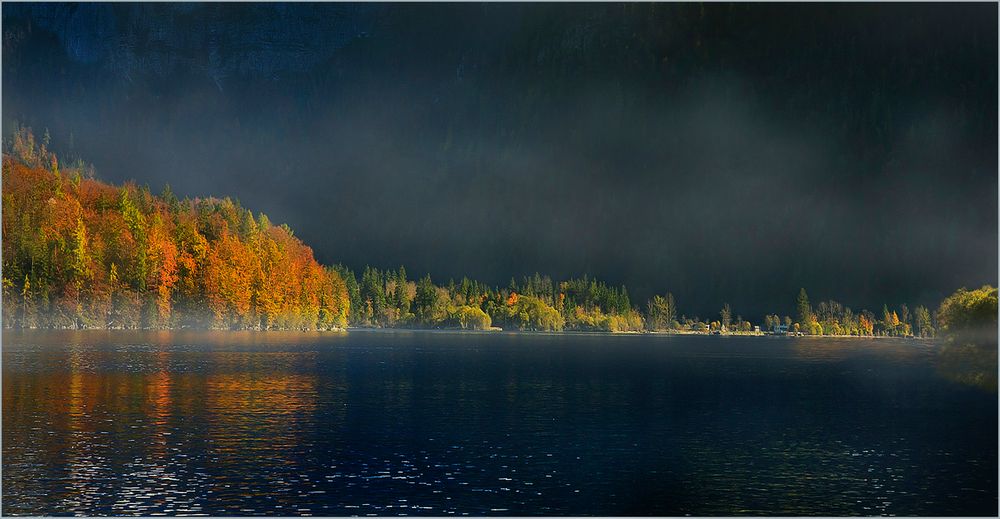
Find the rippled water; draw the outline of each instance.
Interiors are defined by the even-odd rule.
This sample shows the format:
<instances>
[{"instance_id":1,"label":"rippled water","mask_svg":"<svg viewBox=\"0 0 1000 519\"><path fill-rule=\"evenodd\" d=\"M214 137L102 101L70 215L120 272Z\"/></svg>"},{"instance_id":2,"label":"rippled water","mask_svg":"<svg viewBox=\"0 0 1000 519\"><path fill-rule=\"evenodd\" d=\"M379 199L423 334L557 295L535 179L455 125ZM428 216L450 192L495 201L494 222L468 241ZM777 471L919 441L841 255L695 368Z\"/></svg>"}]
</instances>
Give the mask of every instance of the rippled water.
<instances>
[{"instance_id":1,"label":"rippled water","mask_svg":"<svg viewBox=\"0 0 1000 519\"><path fill-rule=\"evenodd\" d=\"M768 338L533 335L356 332L342 334L205 332L87 332L3 333L2 513L6 514L173 515L454 515L647 515L808 514L997 515L997 395L994 387L967 383L940 367L938 348L920 342Z\"/></svg>"}]
</instances>

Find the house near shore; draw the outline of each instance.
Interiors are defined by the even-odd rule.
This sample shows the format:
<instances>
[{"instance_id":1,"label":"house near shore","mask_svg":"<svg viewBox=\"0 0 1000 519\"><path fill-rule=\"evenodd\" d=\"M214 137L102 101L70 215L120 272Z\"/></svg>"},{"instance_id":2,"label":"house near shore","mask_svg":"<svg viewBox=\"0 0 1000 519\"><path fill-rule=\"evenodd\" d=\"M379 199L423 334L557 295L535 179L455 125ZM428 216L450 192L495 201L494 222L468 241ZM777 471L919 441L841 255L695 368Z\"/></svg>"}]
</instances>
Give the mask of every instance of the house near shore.
<instances>
[{"instance_id":1,"label":"house near shore","mask_svg":"<svg viewBox=\"0 0 1000 519\"><path fill-rule=\"evenodd\" d=\"M785 324L775 324L771 332L772 334L777 335L784 335L788 334L789 326Z\"/></svg>"}]
</instances>

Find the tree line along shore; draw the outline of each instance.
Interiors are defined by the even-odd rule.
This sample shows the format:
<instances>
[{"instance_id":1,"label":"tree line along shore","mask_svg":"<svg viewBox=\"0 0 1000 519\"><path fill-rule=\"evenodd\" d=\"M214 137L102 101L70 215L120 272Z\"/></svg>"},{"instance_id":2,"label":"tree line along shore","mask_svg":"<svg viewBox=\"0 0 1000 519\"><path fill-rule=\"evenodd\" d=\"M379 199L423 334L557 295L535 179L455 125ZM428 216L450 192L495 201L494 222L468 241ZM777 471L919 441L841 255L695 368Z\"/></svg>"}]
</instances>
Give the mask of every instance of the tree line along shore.
<instances>
[{"instance_id":1,"label":"tree line along shore","mask_svg":"<svg viewBox=\"0 0 1000 519\"><path fill-rule=\"evenodd\" d=\"M498 287L467 278L438 285L427 275L412 280L403 267L388 270L367 266L357 273L342 265L323 266L287 225L273 225L265 214L255 214L230 198L177 198L166 185L158 196L131 182L118 187L96 180L91 167L80 161L63 165L49 149L47 136L37 140L29 128L20 127L3 144L3 317L4 328L68 328L157 329L177 328L330 330L350 327L503 330L749 334L771 333L808 335L930 337L951 330L996 324L997 289L989 285L973 290L959 289L935 308L884 305L878 312L856 311L833 300L812 304L804 288L798 293L795 316L769 314L755 325L725 303L711 319L685 315L671 293L656 295L641 306L633 303L625 286L615 287L588 276L559 281L537 273Z\"/></svg>"}]
</instances>

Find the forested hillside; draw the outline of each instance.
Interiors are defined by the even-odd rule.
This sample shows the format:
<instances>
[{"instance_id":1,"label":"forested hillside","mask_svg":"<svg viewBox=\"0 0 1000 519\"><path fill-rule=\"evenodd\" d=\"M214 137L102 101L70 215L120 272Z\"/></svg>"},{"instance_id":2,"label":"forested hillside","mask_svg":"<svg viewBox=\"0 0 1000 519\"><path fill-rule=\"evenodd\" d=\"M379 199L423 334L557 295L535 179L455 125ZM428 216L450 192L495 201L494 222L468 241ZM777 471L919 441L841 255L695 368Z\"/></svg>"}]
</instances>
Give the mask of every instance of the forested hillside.
<instances>
[{"instance_id":1,"label":"forested hillside","mask_svg":"<svg viewBox=\"0 0 1000 519\"><path fill-rule=\"evenodd\" d=\"M95 180L91 169L81 162L66 166L48 148L48 137L37 141L29 129L17 129L3 145L3 326L7 328L113 328L331 329L340 327L501 329L505 330L706 333L755 333L753 324L725 302L716 319L685 315L670 292L650 298L641 314L625 286L615 287L589 276L559 281L537 273L499 288L467 277L436 286L428 275L410 281L404 268L385 270L366 265L358 277L348 266L323 267L286 225L273 226L264 214L255 215L230 198L178 199L167 185L159 196L133 184L115 186ZM961 329L967 320L995 325L996 288L985 286L976 291L958 290L935 313L923 306L883 306L881 312L857 311L830 299L813 307L804 288L796 298L796 318L767 314L760 330L813 335L897 336L934 337L938 328Z\"/></svg>"},{"instance_id":2,"label":"forested hillside","mask_svg":"<svg viewBox=\"0 0 1000 519\"><path fill-rule=\"evenodd\" d=\"M464 277L460 281L450 280L441 286L435 285L428 274L417 281L408 281L405 268L382 270L369 266L364 267L359 280L352 270L342 265L334 267L345 281L351 302L350 325L361 327L443 328L484 329L495 327L505 330L635 332L644 330L644 318L631 303L625 287L615 288L589 277L559 281L537 274L523 277L520 283L512 278L506 287L492 287L485 283Z\"/></svg>"},{"instance_id":3,"label":"forested hillside","mask_svg":"<svg viewBox=\"0 0 1000 519\"><path fill-rule=\"evenodd\" d=\"M3 323L5 327L141 328L195 327L242 329L327 329L346 326L349 304L345 285L338 273L324 268L314 259L312 250L295 237L287 226L274 226L263 213L256 216L229 198L177 199L167 187L159 197L136 185L114 186L94 180L82 164L63 168L54 154L46 150L47 138L38 143L29 130L20 129L7 141L3 158Z\"/></svg>"}]
</instances>

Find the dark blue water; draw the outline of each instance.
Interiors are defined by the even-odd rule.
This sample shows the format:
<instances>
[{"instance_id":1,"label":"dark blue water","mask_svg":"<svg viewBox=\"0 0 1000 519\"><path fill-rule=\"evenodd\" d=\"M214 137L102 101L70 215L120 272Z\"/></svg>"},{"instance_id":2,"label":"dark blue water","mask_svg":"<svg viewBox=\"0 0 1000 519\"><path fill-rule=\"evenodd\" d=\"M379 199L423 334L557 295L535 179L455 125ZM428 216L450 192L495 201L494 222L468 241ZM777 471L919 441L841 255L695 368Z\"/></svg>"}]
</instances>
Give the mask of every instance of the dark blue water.
<instances>
[{"instance_id":1,"label":"dark blue water","mask_svg":"<svg viewBox=\"0 0 1000 519\"><path fill-rule=\"evenodd\" d=\"M917 515L997 515L997 359L943 359L938 347L913 341L767 338L463 334L440 333L38 332L3 334L3 514L424 515L728 515L732 514Z\"/></svg>"}]
</instances>

